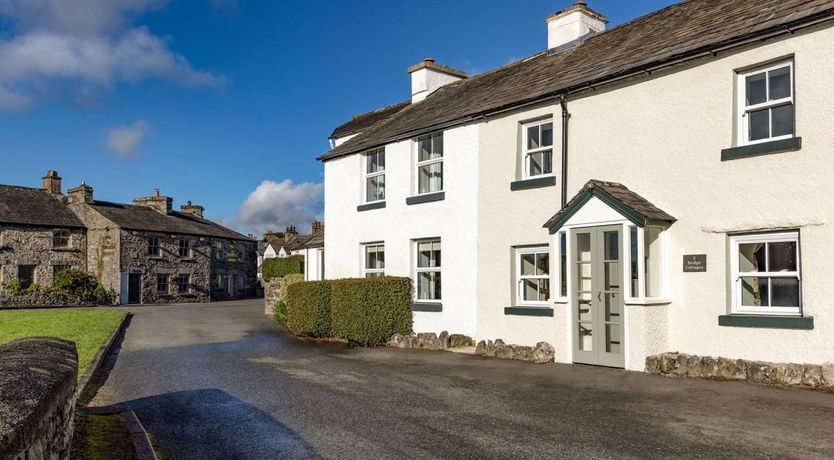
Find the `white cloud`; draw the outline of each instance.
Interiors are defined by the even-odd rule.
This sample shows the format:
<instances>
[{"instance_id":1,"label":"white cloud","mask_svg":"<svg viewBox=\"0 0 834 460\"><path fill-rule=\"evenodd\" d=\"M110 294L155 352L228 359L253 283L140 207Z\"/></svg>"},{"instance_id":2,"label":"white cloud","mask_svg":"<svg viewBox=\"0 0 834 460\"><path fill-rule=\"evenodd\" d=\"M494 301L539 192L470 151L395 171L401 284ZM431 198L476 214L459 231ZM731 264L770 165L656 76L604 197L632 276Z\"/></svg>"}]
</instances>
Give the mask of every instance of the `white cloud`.
<instances>
[{"instance_id":1,"label":"white cloud","mask_svg":"<svg viewBox=\"0 0 834 460\"><path fill-rule=\"evenodd\" d=\"M171 51L169 39L154 35L145 27L128 27L133 16L163 4L164 0L0 0L0 19L8 18L14 26L12 35L0 40L0 109L16 108L34 104L52 94L71 94L73 98L83 101L97 99L102 92L121 82L134 82L150 78L166 79L187 86L223 86L226 80L218 74L194 69L183 55Z\"/></svg>"},{"instance_id":2,"label":"white cloud","mask_svg":"<svg viewBox=\"0 0 834 460\"><path fill-rule=\"evenodd\" d=\"M260 234L265 230L281 231L290 225L296 226L300 232L308 228L312 221L322 217L324 184L307 182L296 184L290 179L279 182L264 180L247 198L241 205L237 217L233 220L234 225L254 234Z\"/></svg>"},{"instance_id":3,"label":"white cloud","mask_svg":"<svg viewBox=\"0 0 834 460\"><path fill-rule=\"evenodd\" d=\"M149 134L150 130L149 124L143 120L139 120L131 125L125 125L112 128L107 132L105 139L105 147L120 158L126 158L135 157L141 155L140 143Z\"/></svg>"}]
</instances>

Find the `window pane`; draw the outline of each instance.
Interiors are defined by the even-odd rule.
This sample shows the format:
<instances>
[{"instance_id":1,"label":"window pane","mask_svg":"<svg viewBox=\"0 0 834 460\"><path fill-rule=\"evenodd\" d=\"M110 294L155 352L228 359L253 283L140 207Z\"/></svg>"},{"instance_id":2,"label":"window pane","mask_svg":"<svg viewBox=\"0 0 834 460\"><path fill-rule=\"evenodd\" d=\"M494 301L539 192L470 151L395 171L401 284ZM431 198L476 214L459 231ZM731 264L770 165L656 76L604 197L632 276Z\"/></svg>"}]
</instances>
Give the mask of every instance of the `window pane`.
<instances>
[{"instance_id":1,"label":"window pane","mask_svg":"<svg viewBox=\"0 0 834 460\"><path fill-rule=\"evenodd\" d=\"M431 136L425 136L427 137L420 138L418 142L419 146L419 161L424 161L428 160L432 158L431 153Z\"/></svg>"},{"instance_id":2,"label":"window pane","mask_svg":"<svg viewBox=\"0 0 834 460\"><path fill-rule=\"evenodd\" d=\"M523 300L526 301L538 301L538 280L524 280L522 284Z\"/></svg>"},{"instance_id":3,"label":"window pane","mask_svg":"<svg viewBox=\"0 0 834 460\"><path fill-rule=\"evenodd\" d=\"M529 166L528 175L532 177L533 176L537 176L543 174L543 153L539 152L528 155L529 159Z\"/></svg>"},{"instance_id":4,"label":"window pane","mask_svg":"<svg viewBox=\"0 0 834 460\"><path fill-rule=\"evenodd\" d=\"M566 239L566 233L562 232L564 233L560 233L560 246L561 250L560 255L561 260L560 263L560 274L561 296L567 296L567 274L566 265L567 257L566 246L567 248Z\"/></svg>"},{"instance_id":5,"label":"window pane","mask_svg":"<svg viewBox=\"0 0 834 460\"><path fill-rule=\"evenodd\" d=\"M535 254L521 254L521 276L531 276L535 274Z\"/></svg>"},{"instance_id":6,"label":"window pane","mask_svg":"<svg viewBox=\"0 0 834 460\"><path fill-rule=\"evenodd\" d=\"M438 272L422 272L418 274L418 299L423 300L440 300L441 296L440 282L441 278L441 274Z\"/></svg>"},{"instance_id":7,"label":"window pane","mask_svg":"<svg viewBox=\"0 0 834 460\"><path fill-rule=\"evenodd\" d=\"M769 108L757 111L751 112L748 114L749 120L749 140L757 140L769 138Z\"/></svg>"},{"instance_id":8,"label":"window pane","mask_svg":"<svg viewBox=\"0 0 834 460\"><path fill-rule=\"evenodd\" d=\"M800 285L798 278L770 278L770 284L772 292L772 306L777 307L799 307Z\"/></svg>"},{"instance_id":9,"label":"window pane","mask_svg":"<svg viewBox=\"0 0 834 460\"><path fill-rule=\"evenodd\" d=\"M743 277L741 280L741 306L764 307L769 305L768 286L768 278L760 277Z\"/></svg>"},{"instance_id":10,"label":"window pane","mask_svg":"<svg viewBox=\"0 0 834 460\"><path fill-rule=\"evenodd\" d=\"M632 226L630 230L631 262L631 293L632 297L639 297L639 268L637 232L637 228Z\"/></svg>"},{"instance_id":11,"label":"window pane","mask_svg":"<svg viewBox=\"0 0 834 460\"><path fill-rule=\"evenodd\" d=\"M550 280L545 278L539 280L539 301L548 301L550 298Z\"/></svg>"},{"instance_id":12,"label":"window pane","mask_svg":"<svg viewBox=\"0 0 834 460\"><path fill-rule=\"evenodd\" d=\"M543 174L552 174L552 150L548 150L543 152Z\"/></svg>"},{"instance_id":13,"label":"window pane","mask_svg":"<svg viewBox=\"0 0 834 460\"><path fill-rule=\"evenodd\" d=\"M766 74L763 72L761 73L746 77L746 100L748 106L761 103L766 102Z\"/></svg>"},{"instance_id":14,"label":"window pane","mask_svg":"<svg viewBox=\"0 0 834 460\"><path fill-rule=\"evenodd\" d=\"M542 147L548 147L553 145L553 123L548 123L541 126L541 143Z\"/></svg>"},{"instance_id":15,"label":"window pane","mask_svg":"<svg viewBox=\"0 0 834 460\"><path fill-rule=\"evenodd\" d=\"M442 162L441 162L420 166L419 177L419 194L441 191L443 189L442 182Z\"/></svg>"},{"instance_id":16,"label":"window pane","mask_svg":"<svg viewBox=\"0 0 834 460\"><path fill-rule=\"evenodd\" d=\"M371 177L367 179L367 192L366 201L370 202L384 200L385 198L385 174L377 176Z\"/></svg>"},{"instance_id":17,"label":"window pane","mask_svg":"<svg viewBox=\"0 0 834 460\"><path fill-rule=\"evenodd\" d=\"M530 150L537 149L541 147L541 142L540 137L539 126L535 126L527 128L527 149Z\"/></svg>"},{"instance_id":18,"label":"window pane","mask_svg":"<svg viewBox=\"0 0 834 460\"><path fill-rule=\"evenodd\" d=\"M782 106L771 108L772 126L772 137L787 135L792 135L794 132L794 106L791 104Z\"/></svg>"},{"instance_id":19,"label":"window pane","mask_svg":"<svg viewBox=\"0 0 834 460\"><path fill-rule=\"evenodd\" d=\"M537 254L536 261L536 275L541 276L545 276L549 274L549 254L545 253Z\"/></svg>"},{"instance_id":20,"label":"window pane","mask_svg":"<svg viewBox=\"0 0 834 460\"><path fill-rule=\"evenodd\" d=\"M645 280L646 284L645 289L647 297L658 297L662 295L661 283L662 279L661 262L661 243L660 234L662 229L658 227L646 227L644 231L645 238L644 249L646 251L645 260Z\"/></svg>"},{"instance_id":21,"label":"window pane","mask_svg":"<svg viewBox=\"0 0 834 460\"><path fill-rule=\"evenodd\" d=\"M615 231L611 232L604 232L604 244L605 254L604 258L607 260L619 260L619 232Z\"/></svg>"},{"instance_id":22,"label":"window pane","mask_svg":"<svg viewBox=\"0 0 834 460\"><path fill-rule=\"evenodd\" d=\"M593 338L592 325L589 323L579 323L578 340L578 346L579 350L586 351L592 351L593 343Z\"/></svg>"},{"instance_id":23,"label":"window pane","mask_svg":"<svg viewBox=\"0 0 834 460\"><path fill-rule=\"evenodd\" d=\"M591 241L590 234L586 233L581 233L576 235L577 245L577 261L587 262L591 261Z\"/></svg>"},{"instance_id":24,"label":"window pane","mask_svg":"<svg viewBox=\"0 0 834 460\"><path fill-rule=\"evenodd\" d=\"M418 243L418 268L425 268L440 267L441 246L440 242L422 242Z\"/></svg>"},{"instance_id":25,"label":"window pane","mask_svg":"<svg viewBox=\"0 0 834 460\"><path fill-rule=\"evenodd\" d=\"M766 271L766 266L765 262L766 254L765 243L745 243L743 244L739 244L739 272L762 272Z\"/></svg>"},{"instance_id":26,"label":"window pane","mask_svg":"<svg viewBox=\"0 0 834 460\"><path fill-rule=\"evenodd\" d=\"M768 243L768 260L769 264L768 271L773 272L797 271L797 262L796 258L797 250L797 244L794 240L789 242L784 242Z\"/></svg>"},{"instance_id":27,"label":"window pane","mask_svg":"<svg viewBox=\"0 0 834 460\"><path fill-rule=\"evenodd\" d=\"M443 148L443 134L437 134L432 136L432 150L433 158L438 158L443 156L444 149Z\"/></svg>"},{"instance_id":28,"label":"window pane","mask_svg":"<svg viewBox=\"0 0 834 460\"><path fill-rule=\"evenodd\" d=\"M790 67L786 67L769 72L769 87L770 95L769 99L770 101L786 98L791 96Z\"/></svg>"}]
</instances>

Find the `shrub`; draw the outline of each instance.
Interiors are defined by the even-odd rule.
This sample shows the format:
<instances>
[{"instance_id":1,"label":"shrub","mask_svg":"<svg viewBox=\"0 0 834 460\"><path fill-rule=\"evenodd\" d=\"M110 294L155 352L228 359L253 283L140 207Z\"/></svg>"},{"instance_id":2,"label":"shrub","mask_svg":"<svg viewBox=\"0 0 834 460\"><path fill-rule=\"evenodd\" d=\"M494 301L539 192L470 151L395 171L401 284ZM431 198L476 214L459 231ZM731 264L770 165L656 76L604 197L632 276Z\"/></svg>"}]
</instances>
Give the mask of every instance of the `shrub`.
<instances>
[{"instance_id":1,"label":"shrub","mask_svg":"<svg viewBox=\"0 0 834 460\"><path fill-rule=\"evenodd\" d=\"M283 258L272 258L263 260L262 273L264 281L271 281L273 278L284 277L290 274L302 274L304 266L304 257L299 255Z\"/></svg>"},{"instance_id":2,"label":"shrub","mask_svg":"<svg viewBox=\"0 0 834 460\"><path fill-rule=\"evenodd\" d=\"M5 287L11 294L16 295L21 295L26 291L18 280L14 280L6 284Z\"/></svg>"},{"instance_id":3,"label":"shrub","mask_svg":"<svg viewBox=\"0 0 834 460\"><path fill-rule=\"evenodd\" d=\"M331 319L330 314L330 294L331 286L329 281L310 281L294 283L287 287L286 316L286 325L290 331L299 336L306 336L325 337L330 336Z\"/></svg>"},{"instance_id":4,"label":"shrub","mask_svg":"<svg viewBox=\"0 0 834 460\"><path fill-rule=\"evenodd\" d=\"M289 285L304 281L304 275L300 274L289 274L284 277L279 300L276 302L274 310L273 319L280 324L286 325L287 303L287 294Z\"/></svg>"},{"instance_id":5,"label":"shrub","mask_svg":"<svg viewBox=\"0 0 834 460\"><path fill-rule=\"evenodd\" d=\"M83 271L75 269L67 269L56 273L53 279L53 289L58 292L67 295L76 297L83 300L103 300L103 291L96 277L88 274Z\"/></svg>"},{"instance_id":6,"label":"shrub","mask_svg":"<svg viewBox=\"0 0 834 460\"><path fill-rule=\"evenodd\" d=\"M364 345L373 346L384 342L396 333L407 335L412 333L413 320L411 308L412 302L412 287L410 278L396 277L375 277L371 278L345 279L332 281L330 297L332 322L331 327L333 336Z\"/></svg>"}]
</instances>

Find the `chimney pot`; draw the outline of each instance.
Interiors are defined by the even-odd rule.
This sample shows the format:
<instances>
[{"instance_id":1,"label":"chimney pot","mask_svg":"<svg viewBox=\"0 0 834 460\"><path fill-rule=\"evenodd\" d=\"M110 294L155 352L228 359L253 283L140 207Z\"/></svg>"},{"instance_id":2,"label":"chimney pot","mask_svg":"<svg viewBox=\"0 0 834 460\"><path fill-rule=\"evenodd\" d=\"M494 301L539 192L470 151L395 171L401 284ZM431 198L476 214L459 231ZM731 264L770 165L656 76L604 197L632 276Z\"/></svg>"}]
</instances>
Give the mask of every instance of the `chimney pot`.
<instances>
[{"instance_id":1,"label":"chimney pot","mask_svg":"<svg viewBox=\"0 0 834 460\"><path fill-rule=\"evenodd\" d=\"M160 191L157 187L157 189L154 189L154 195L152 196L156 197L160 197Z\"/></svg>"}]
</instances>

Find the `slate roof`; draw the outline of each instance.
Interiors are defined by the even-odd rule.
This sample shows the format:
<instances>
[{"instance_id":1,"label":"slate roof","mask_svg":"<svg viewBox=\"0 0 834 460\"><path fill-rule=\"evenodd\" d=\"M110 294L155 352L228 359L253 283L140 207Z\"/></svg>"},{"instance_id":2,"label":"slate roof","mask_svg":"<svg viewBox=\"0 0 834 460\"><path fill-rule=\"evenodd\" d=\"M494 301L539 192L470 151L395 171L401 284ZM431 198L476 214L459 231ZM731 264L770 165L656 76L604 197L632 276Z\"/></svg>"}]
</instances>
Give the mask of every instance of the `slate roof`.
<instances>
[{"instance_id":1,"label":"slate roof","mask_svg":"<svg viewBox=\"0 0 834 460\"><path fill-rule=\"evenodd\" d=\"M211 221L187 214L175 211L170 214L166 215L144 206L115 203L100 201L95 201L89 205L107 219L124 229L170 233L223 238L246 241L255 241L252 239Z\"/></svg>"},{"instance_id":2,"label":"slate roof","mask_svg":"<svg viewBox=\"0 0 834 460\"><path fill-rule=\"evenodd\" d=\"M455 123L459 123L506 108L542 100L556 95L578 91L611 79L632 74L683 58L702 55L712 50L776 32L785 32L801 24L829 17L834 13L834 0L690 0L670 6L595 35L576 48L553 55L544 52L486 73L443 86L423 101L410 105L370 127L357 136L320 157L322 161L359 152Z\"/></svg>"},{"instance_id":3,"label":"slate roof","mask_svg":"<svg viewBox=\"0 0 834 460\"><path fill-rule=\"evenodd\" d=\"M596 180L591 180L583 186L582 190L567 203L565 207L558 212L545 223L543 227L548 228L552 234L559 230L562 225L588 201L593 197L597 197L637 224L643 226L650 223L674 223L676 219L641 196L619 183Z\"/></svg>"},{"instance_id":4,"label":"slate roof","mask_svg":"<svg viewBox=\"0 0 834 460\"><path fill-rule=\"evenodd\" d=\"M349 121L336 128L330 136L331 139L339 138L358 133L380 122L397 113L412 103L408 100L369 112L356 115Z\"/></svg>"},{"instance_id":5,"label":"slate roof","mask_svg":"<svg viewBox=\"0 0 834 460\"><path fill-rule=\"evenodd\" d=\"M5 185L0 185L0 223L58 227L83 228L85 224L62 202L60 197L53 195L42 189Z\"/></svg>"},{"instance_id":6,"label":"slate roof","mask_svg":"<svg viewBox=\"0 0 834 460\"><path fill-rule=\"evenodd\" d=\"M313 235L300 247L304 249L311 248L320 248L324 247L324 234L323 232Z\"/></svg>"}]
</instances>

